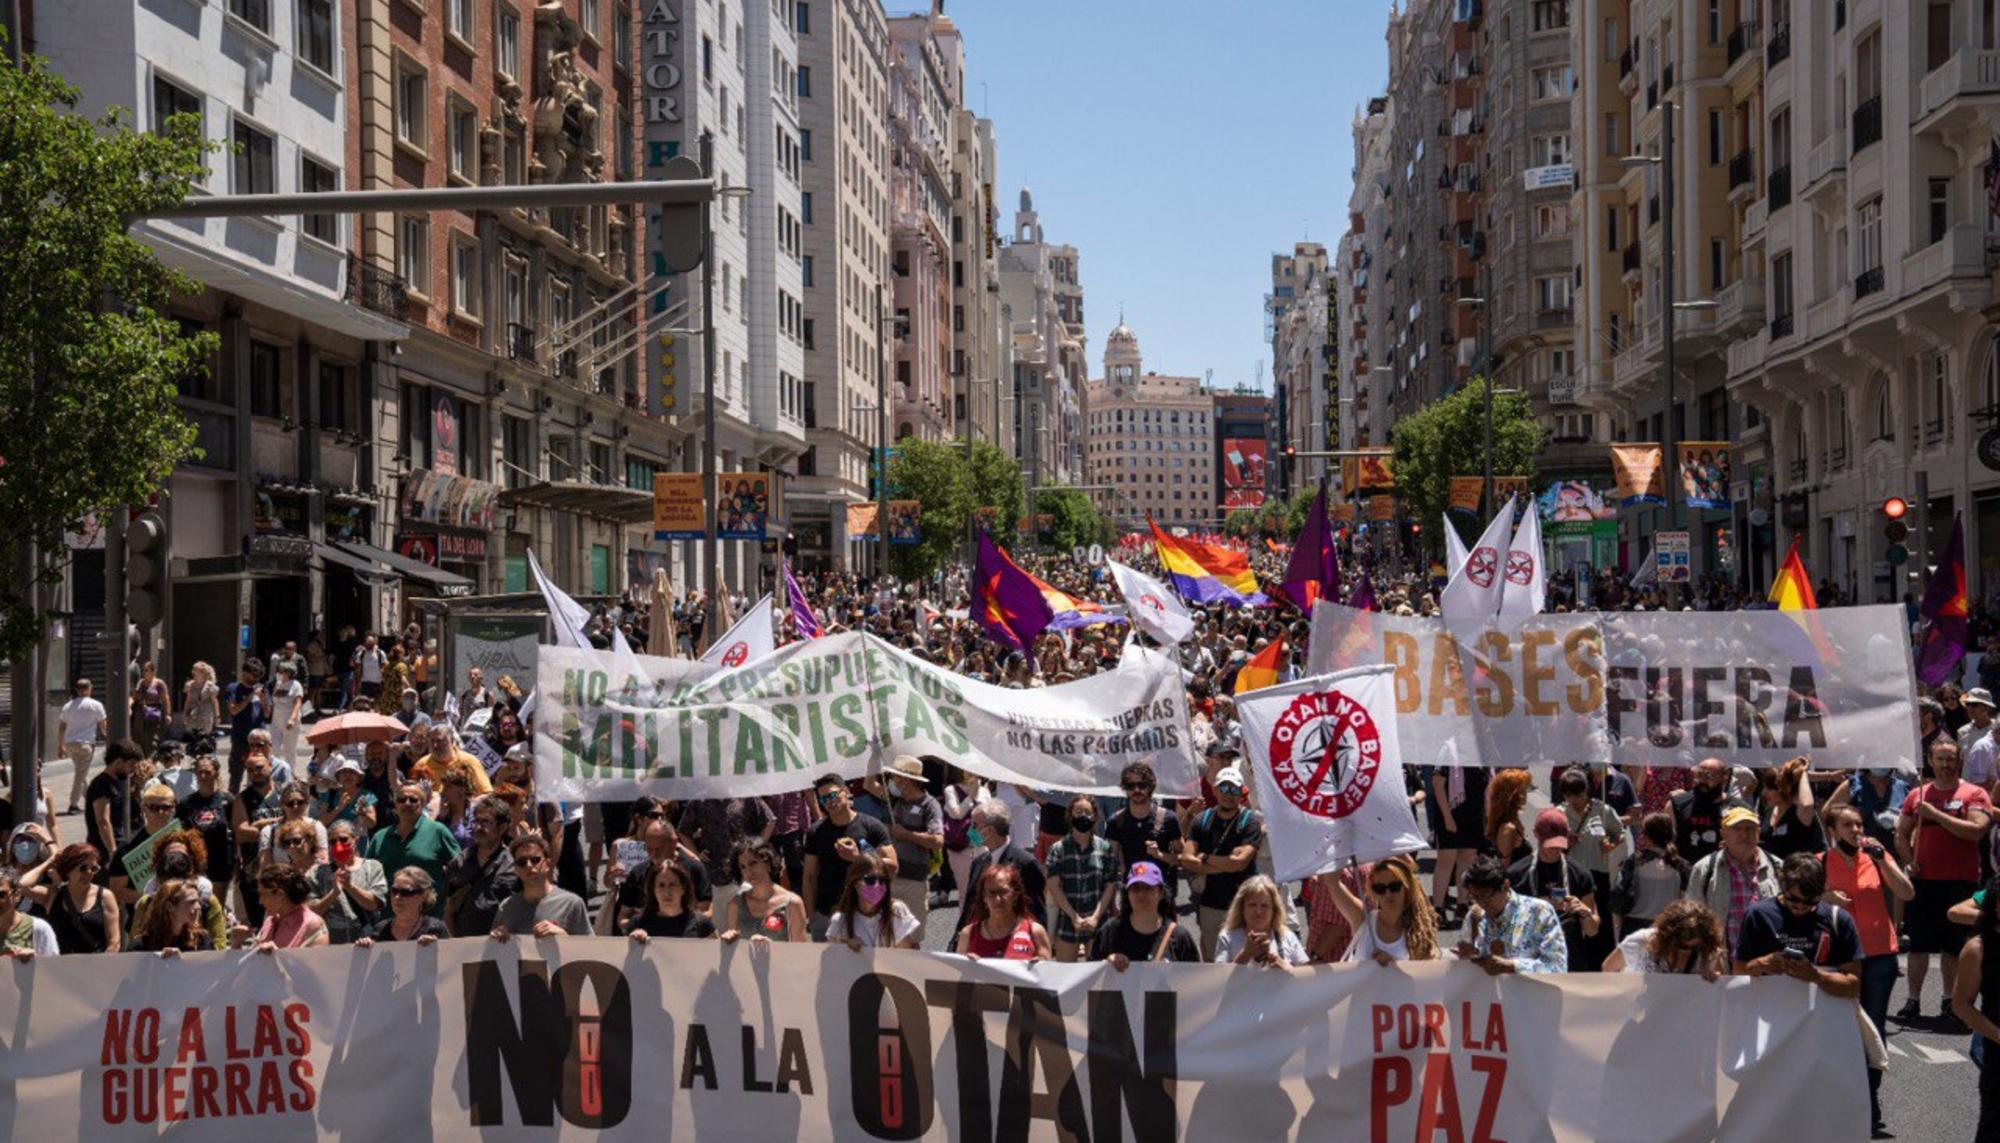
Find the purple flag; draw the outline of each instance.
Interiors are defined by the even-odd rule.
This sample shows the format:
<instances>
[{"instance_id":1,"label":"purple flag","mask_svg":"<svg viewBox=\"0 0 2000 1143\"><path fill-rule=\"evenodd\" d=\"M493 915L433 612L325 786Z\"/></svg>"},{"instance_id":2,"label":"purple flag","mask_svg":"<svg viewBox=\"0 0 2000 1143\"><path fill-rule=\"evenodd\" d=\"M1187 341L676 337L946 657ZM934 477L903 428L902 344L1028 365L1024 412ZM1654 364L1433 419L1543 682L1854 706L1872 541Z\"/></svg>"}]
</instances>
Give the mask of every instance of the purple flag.
<instances>
[{"instance_id":1,"label":"purple flag","mask_svg":"<svg viewBox=\"0 0 2000 1143\"><path fill-rule=\"evenodd\" d=\"M811 608L805 594L790 569L788 561L781 561L781 565L788 605L795 629L799 636L806 639L817 638L824 634L823 625Z\"/></svg>"},{"instance_id":2,"label":"purple flag","mask_svg":"<svg viewBox=\"0 0 2000 1143\"><path fill-rule=\"evenodd\" d=\"M1035 640L1055 620L1050 605L1033 578L1016 564L987 534L982 532L974 572L972 617L994 641L1026 653L1030 651Z\"/></svg>"},{"instance_id":3,"label":"purple flag","mask_svg":"<svg viewBox=\"0 0 2000 1143\"><path fill-rule=\"evenodd\" d=\"M1968 632L1968 606L1965 586L1963 518L1955 515L1951 536L1944 554L1931 576L1920 607L1920 615L1926 622L1915 665L1917 677L1926 685L1936 687L1952 675L1965 654Z\"/></svg>"},{"instance_id":4,"label":"purple flag","mask_svg":"<svg viewBox=\"0 0 2000 1143\"><path fill-rule=\"evenodd\" d=\"M1373 612L1378 610L1372 585L1372 580L1365 572L1349 596L1348 606L1356 610Z\"/></svg>"},{"instance_id":5,"label":"purple flag","mask_svg":"<svg viewBox=\"0 0 2000 1143\"><path fill-rule=\"evenodd\" d=\"M1308 511L1306 519L1291 554L1281 591L1285 598L1309 614L1314 601L1320 598L1337 599L1340 582L1340 567L1328 516L1326 484L1322 481Z\"/></svg>"}]
</instances>

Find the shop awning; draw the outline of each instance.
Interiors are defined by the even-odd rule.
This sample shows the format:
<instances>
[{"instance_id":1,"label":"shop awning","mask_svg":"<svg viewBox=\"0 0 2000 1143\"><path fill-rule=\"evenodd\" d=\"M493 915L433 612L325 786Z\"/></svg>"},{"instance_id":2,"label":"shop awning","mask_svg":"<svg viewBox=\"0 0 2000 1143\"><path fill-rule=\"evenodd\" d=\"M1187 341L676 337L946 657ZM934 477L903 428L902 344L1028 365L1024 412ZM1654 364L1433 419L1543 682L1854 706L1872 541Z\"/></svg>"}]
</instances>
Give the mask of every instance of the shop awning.
<instances>
[{"instance_id":1,"label":"shop awning","mask_svg":"<svg viewBox=\"0 0 2000 1143\"><path fill-rule=\"evenodd\" d=\"M529 507L571 512L624 525L647 523L653 519L653 499L651 491L576 481L554 481L501 491L497 502L503 507Z\"/></svg>"},{"instance_id":2,"label":"shop awning","mask_svg":"<svg viewBox=\"0 0 2000 1143\"><path fill-rule=\"evenodd\" d=\"M314 553L326 564L344 567L356 574L363 582L376 586L387 586L394 583L396 576L392 570L373 561L367 556L349 552L334 544L314 543Z\"/></svg>"},{"instance_id":3,"label":"shop awning","mask_svg":"<svg viewBox=\"0 0 2000 1143\"><path fill-rule=\"evenodd\" d=\"M463 576L363 543L347 541L336 545L349 555L384 565L404 577L429 584L442 596L470 595L474 587L473 581Z\"/></svg>"}]
</instances>

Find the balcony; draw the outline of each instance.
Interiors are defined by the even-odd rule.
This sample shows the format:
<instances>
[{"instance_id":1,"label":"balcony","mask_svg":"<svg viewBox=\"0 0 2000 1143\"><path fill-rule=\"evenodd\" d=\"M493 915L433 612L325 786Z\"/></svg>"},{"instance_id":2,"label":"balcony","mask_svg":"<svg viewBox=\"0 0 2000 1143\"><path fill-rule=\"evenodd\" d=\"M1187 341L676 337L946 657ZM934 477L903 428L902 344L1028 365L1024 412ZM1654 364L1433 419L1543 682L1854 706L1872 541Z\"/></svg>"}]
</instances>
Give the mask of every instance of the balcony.
<instances>
[{"instance_id":1,"label":"balcony","mask_svg":"<svg viewBox=\"0 0 2000 1143\"><path fill-rule=\"evenodd\" d=\"M1849 311L1849 301L1845 289L1837 289L1832 295L1813 304L1808 310L1806 323L1805 338L1807 342L1816 342L1837 332L1848 323Z\"/></svg>"},{"instance_id":2,"label":"balcony","mask_svg":"<svg viewBox=\"0 0 2000 1143\"><path fill-rule=\"evenodd\" d=\"M1788 24L1777 28L1770 37L1766 45L1766 66L1774 68L1790 58L1791 50L1790 28Z\"/></svg>"},{"instance_id":3,"label":"balcony","mask_svg":"<svg viewBox=\"0 0 2000 1143\"><path fill-rule=\"evenodd\" d=\"M536 334L533 328L523 324L510 322L507 327L508 338L507 345L509 359L531 364L537 363Z\"/></svg>"},{"instance_id":4,"label":"balcony","mask_svg":"<svg viewBox=\"0 0 2000 1143\"><path fill-rule=\"evenodd\" d=\"M1612 362L1612 386L1615 391L1629 391L1646 380L1653 372L1648 356L1641 346L1633 346L1618 354Z\"/></svg>"},{"instance_id":5,"label":"balcony","mask_svg":"<svg viewBox=\"0 0 2000 1143\"><path fill-rule=\"evenodd\" d=\"M1857 302L1872 295L1879 293L1884 289L1885 277L1883 267L1877 266L1862 273L1856 277L1854 284L1854 296Z\"/></svg>"},{"instance_id":6,"label":"balcony","mask_svg":"<svg viewBox=\"0 0 2000 1143\"><path fill-rule=\"evenodd\" d=\"M1804 167L1804 181L1801 191L1801 198L1809 202L1819 195L1838 190L1844 185L1847 162L1845 147L1846 139L1835 131L1809 150Z\"/></svg>"},{"instance_id":7,"label":"balcony","mask_svg":"<svg viewBox=\"0 0 2000 1143\"><path fill-rule=\"evenodd\" d=\"M1621 80L1632 74L1634 66L1634 56L1631 48L1626 48L1620 55L1618 62L1618 73Z\"/></svg>"},{"instance_id":8,"label":"balcony","mask_svg":"<svg viewBox=\"0 0 2000 1143\"><path fill-rule=\"evenodd\" d=\"M1901 293L1906 296L1949 281L1968 279L1985 279L1990 271L1985 236L1980 226L1975 224L1961 224L1951 228L1944 239L1909 256L1902 264Z\"/></svg>"},{"instance_id":9,"label":"balcony","mask_svg":"<svg viewBox=\"0 0 2000 1143\"><path fill-rule=\"evenodd\" d=\"M407 287L405 280L383 268L364 261L358 257L349 255L348 300L377 313L398 321L406 320L408 308Z\"/></svg>"},{"instance_id":10,"label":"balcony","mask_svg":"<svg viewBox=\"0 0 2000 1143\"><path fill-rule=\"evenodd\" d=\"M1761 329L1729 344L1727 351L1727 377L1733 381L1761 369L1768 354L1768 344L1765 330Z\"/></svg>"},{"instance_id":11,"label":"balcony","mask_svg":"<svg viewBox=\"0 0 2000 1143\"><path fill-rule=\"evenodd\" d=\"M1788 312L1774 316L1771 321L1769 329L1769 336L1772 341L1778 341L1792 336L1796 332L1795 313Z\"/></svg>"},{"instance_id":12,"label":"balcony","mask_svg":"<svg viewBox=\"0 0 2000 1143\"><path fill-rule=\"evenodd\" d=\"M1792 200L1792 176L1791 166L1787 165L1769 170L1767 177L1767 192L1768 210L1774 212L1790 205Z\"/></svg>"},{"instance_id":13,"label":"balcony","mask_svg":"<svg viewBox=\"0 0 2000 1143\"><path fill-rule=\"evenodd\" d=\"M1761 39L1758 23L1747 21L1739 24L1730 34L1727 41L1727 63L1724 78L1726 82L1733 82L1741 72L1756 62Z\"/></svg>"},{"instance_id":14,"label":"balcony","mask_svg":"<svg viewBox=\"0 0 2000 1143\"><path fill-rule=\"evenodd\" d=\"M1882 98L1878 95L1858 105L1852 114L1853 153L1858 154L1867 147L1882 140Z\"/></svg>"},{"instance_id":15,"label":"balcony","mask_svg":"<svg viewBox=\"0 0 2000 1143\"><path fill-rule=\"evenodd\" d=\"M1739 188L1750 186L1754 183L1754 155L1747 147L1731 158L1729 165L1729 186L1732 193Z\"/></svg>"},{"instance_id":16,"label":"balcony","mask_svg":"<svg viewBox=\"0 0 2000 1143\"><path fill-rule=\"evenodd\" d=\"M1989 98L2000 94L2000 51L1968 48L1957 51L1944 65L1926 75L1920 86L1916 129L1920 132L1938 131L1950 133L1979 120L1984 105L1995 101Z\"/></svg>"},{"instance_id":17,"label":"balcony","mask_svg":"<svg viewBox=\"0 0 2000 1143\"><path fill-rule=\"evenodd\" d=\"M1537 310L1535 328L1539 331L1546 331L1570 328L1574 323L1574 311L1568 307Z\"/></svg>"},{"instance_id":18,"label":"balcony","mask_svg":"<svg viewBox=\"0 0 2000 1143\"><path fill-rule=\"evenodd\" d=\"M1742 240L1746 246L1762 241L1768 220L1769 204L1768 198L1760 198L1750 204L1745 212L1742 230Z\"/></svg>"},{"instance_id":19,"label":"balcony","mask_svg":"<svg viewBox=\"0 0 2000 1143\"><path fill-rule=\"evenodd\" d=\"M1847 0L1834 0L1834 18L1833 25L1836 33L1845 27L1847 20Z\"/></svg>"},{"instance_id":20,"label":"balcony","mask_svg":"<svg viewBox=\"0 0 2000 1143\"><path fill-rule=\"evenodd\" d=\"M1661 197L1656 194L1648 197L1647 204L1647 212L1648 226L1657 226L1661 220Z\"/></svg>"},{"instance_id":21,"label":"balcony","mask_svg":"<svg viewBox=\"0 0 2000 1143\"><path fill-rule=\"evenodd\" d=\"M1641 268L1641 247L1639 242L1635 241L1625 247L1622 254L1622 273L1626 275L1636 274Z\"/></svg>"},{"instance_id":22,"label":"balcony","mask_svg":"<svg viewBox=\"0 0 2000 1143\"><path fill-rule=\"evenodd\" d=\"M1716 325L1718 332L1727 337L1748 332L1762 326L1764 315L1764 283L1760 277L1742 277L1722 290L1717 296Z\"/></svg>"}]
</instances>

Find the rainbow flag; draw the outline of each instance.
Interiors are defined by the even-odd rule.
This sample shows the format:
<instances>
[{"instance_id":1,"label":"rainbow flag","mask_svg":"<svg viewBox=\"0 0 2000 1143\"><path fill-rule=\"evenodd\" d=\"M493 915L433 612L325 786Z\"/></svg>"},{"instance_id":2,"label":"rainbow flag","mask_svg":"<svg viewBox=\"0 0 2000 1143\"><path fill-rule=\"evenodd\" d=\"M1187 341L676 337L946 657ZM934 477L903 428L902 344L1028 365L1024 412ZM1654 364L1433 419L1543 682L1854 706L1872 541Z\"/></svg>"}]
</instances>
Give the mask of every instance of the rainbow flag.
<instances>
[{"instance_id":1,"label":"rainbow flag","mask_svg":"<svg viewBox=\"0 0 2000 1143\"><path fill-rule=\"evenodd\" d=\"M1767 597L1781 611L1814 610L1818 607L1811 583L1798 552L1798 538L1795 534Z\"/></svg>"},{"instance_id":2,"label":"rainbow flag","mask_svg":"<svg viewBox=\"0 0 2000 1143\"><path fill-rule=\"evenodd\" d=\"M1188 603L1219 603L1238 607L1267 605L1268 601L1260 591L1245 554L1190 539L1178 539L1166 533L1149 519L1149 525L1159 559L1176 589Z\"/></svg>"},{"instance_id":3,"label":"rainbow flag","mask_svg":"<svg viewBox=\"0 0 2000 1143\"><path fill-rule=\"evenodd\" d=\"M1237 694L1277 685L1283 663L1284 641L1282 633L1249 659L1238 671L1232 693Z\"/></svg>"}]
</instances>

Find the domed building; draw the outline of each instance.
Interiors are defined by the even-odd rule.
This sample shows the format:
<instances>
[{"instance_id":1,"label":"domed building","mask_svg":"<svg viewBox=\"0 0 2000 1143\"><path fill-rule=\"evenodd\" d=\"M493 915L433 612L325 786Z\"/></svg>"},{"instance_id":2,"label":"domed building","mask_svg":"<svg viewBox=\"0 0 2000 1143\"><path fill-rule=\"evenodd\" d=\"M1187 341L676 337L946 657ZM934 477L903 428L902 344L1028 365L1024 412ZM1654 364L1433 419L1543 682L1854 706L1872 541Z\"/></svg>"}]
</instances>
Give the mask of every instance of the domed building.
<instances>
[{"instance_id":1,"label":"domed building","mask_svg":"<svg viewBox=\"0 0 2000 1143\"><path fill-rule=\"evenodd\" d=\"M1089 383L1083 450L1090 484L1109 488L1092 494L1102 511L1125 530L1144 529L1147 517L1163 525L1202 529L1218 525L1221 514L1216 496L1213 396L1200 377L1162 375L1145 371L1138 336L1122 319L1106 338L1102 376Z\"/></svg>"}]
</instances>

